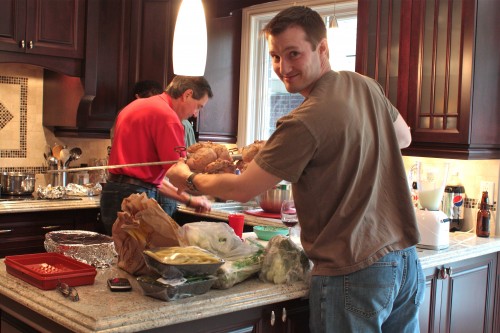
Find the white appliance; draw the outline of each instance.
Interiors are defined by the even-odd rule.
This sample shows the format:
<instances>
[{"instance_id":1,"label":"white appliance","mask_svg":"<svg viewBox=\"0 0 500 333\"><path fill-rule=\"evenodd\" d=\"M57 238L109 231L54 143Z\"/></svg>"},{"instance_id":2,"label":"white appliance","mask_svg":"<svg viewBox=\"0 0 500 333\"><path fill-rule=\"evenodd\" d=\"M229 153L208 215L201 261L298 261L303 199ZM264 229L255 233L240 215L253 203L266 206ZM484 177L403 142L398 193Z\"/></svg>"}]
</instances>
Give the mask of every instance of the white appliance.
<instances>
[{"instance_id":1,"label":"white appliance","mask_svg":"<svg viewBox=\"0 0 500 333\"><path fill-rule=\"evenodd\" d=\"M417 246L417 247L426 249L439 250L449 248L449 238L450 218L443 212L438 210L434 211L422 209L417 209L416 212L417 221L421 239Z\"/></svg>"},{"instance_id":2,"label":"white appliance","mask_svg":"<svg viewBox=\"0 0 500 333\"><path fill-rule=\"evenodd\" d=\"M423 165L417 161L418 179L417 185L418 189L419 202L422 209L416 209L417 223L421 238L420 243L416 245L421 248L436 250L444 249L449 247L449 237L450 219L445 213L439 210L443 195L448 173L448 163L440 164L429 164Z\"/></svg>"}]
</instances>

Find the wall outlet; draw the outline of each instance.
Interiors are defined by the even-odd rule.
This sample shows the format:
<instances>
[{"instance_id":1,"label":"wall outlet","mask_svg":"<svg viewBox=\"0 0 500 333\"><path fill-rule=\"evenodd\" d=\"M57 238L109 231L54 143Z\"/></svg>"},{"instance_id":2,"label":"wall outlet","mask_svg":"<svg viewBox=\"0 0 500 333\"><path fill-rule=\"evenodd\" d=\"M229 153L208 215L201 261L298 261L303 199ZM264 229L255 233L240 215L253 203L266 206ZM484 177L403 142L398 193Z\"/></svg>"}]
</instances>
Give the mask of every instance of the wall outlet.
<instances>
[{"instance_id":1,"label":"wall outlet","mask_svg":"<svg viewBox=\"0 0 500 333\"><path fill-rule=\"evenodd\" d=\"M487 191L490 199L490 201L492 204L494 199L495 194L494 189L495 183L490 181L481 181L480 184L480 193L481 195L483 191Z\"/></svg>"}]
</instances>

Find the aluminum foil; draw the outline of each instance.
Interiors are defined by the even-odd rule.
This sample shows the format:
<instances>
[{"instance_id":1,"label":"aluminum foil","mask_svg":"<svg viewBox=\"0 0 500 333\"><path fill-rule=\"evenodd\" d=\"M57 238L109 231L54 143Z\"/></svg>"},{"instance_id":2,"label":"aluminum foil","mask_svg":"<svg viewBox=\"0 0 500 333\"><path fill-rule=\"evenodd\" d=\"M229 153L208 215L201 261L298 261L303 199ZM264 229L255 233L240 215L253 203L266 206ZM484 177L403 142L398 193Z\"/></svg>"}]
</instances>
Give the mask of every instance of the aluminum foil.
<instances>
[{"instance_id":1,"label":"aluminum foil","mask_svg":"<svg viewBox=\"0 0 500 333\"><path fill-rule=\"evenodd\" d=\"M93 266L97 268L102 268L109 267L114 261L117 255L114 244L113 239L109 236L93 232L80 230L62 230L49 232L45 234L45 238L44 245L47 252L51 252L60 253L79 261Z\"/></svg>"},{"instance_id":2,"label":"aluminum foil","mask_svg":"<svg viewBox=\"0 0 500 333\"><path fill-rule=\"evenodd\" d=\"M69 183L66 187L66 192L68 196L95 196L101 194L102 190L102 186L98 183L92 184L78 185L80 184Z\"/></svg>"},{"instance_id":3,"label":"aluminum foil","mask_svg":"<svg viewBox=\"0 0 500 333\"><path fill-rule=\"evenodd\" d=\"M53 186L49 184L49 185L45 187L41 186L38 186L36 193L37 194L37 198L44 199L59 199L65 196L66 195L66 191L65 187L61 186Z\"/></svg>"}]
</instances>

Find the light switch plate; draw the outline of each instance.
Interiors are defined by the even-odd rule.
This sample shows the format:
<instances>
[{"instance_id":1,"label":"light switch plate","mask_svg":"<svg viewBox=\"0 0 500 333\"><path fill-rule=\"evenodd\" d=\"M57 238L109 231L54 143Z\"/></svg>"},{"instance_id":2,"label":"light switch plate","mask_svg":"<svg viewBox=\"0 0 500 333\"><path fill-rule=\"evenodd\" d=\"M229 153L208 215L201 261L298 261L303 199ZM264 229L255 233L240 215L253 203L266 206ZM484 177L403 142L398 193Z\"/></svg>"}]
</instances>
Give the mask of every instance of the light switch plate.
<instances>
[{"instance_id":1,"label":"light switch plate","mask_svg":"<svg viewBox=\"0 0 500 333\"><path fill-rule=\"evenodd\" d=\"M489 196L490 202L493 203L495 199L494 196L495 195L494 188L495 183L490 181L481 181L480 184L480 193L481 195L483 191L487 191Z\"/></svg>"}]
</instances>

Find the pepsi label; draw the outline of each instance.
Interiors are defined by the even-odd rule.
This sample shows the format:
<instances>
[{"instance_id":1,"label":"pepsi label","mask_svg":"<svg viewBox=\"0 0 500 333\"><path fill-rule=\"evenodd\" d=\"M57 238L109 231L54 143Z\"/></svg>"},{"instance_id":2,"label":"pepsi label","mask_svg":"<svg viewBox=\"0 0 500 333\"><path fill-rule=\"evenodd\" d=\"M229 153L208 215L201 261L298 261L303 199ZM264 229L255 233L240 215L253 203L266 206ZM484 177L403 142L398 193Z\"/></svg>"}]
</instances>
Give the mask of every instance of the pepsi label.
<instances>
[{"instance_id":1,"label":"pepsi label","mask_svg":"<svg viewBox=\"0 0 500 333\"><path fill-rule=\"evenodd\" d=\"M443 211L450 219L450 231L460 231L464 223L464 213L465 191L463 186L446 186L445 191L443 198L443 203L442 207Z\"/></svg>"}]
</instances>

